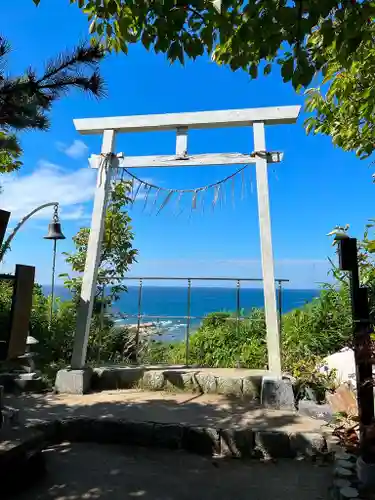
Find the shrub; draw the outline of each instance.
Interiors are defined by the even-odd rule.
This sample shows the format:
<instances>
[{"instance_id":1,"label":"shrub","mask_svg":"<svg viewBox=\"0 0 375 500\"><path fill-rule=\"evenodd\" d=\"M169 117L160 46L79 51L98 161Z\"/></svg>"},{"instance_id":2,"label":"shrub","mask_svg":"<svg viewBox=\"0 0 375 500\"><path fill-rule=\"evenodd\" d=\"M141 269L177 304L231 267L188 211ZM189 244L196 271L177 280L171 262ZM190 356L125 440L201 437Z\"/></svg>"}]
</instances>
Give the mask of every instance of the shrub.
<instances>
[{"instance_id":1,"label":"shrub","mask_svg":"<svg viewBox=\"0 0 375 500\"><path fill-rule=\"evenodd\" d=\"M351 313L349 291L347 286L343 286L339 289L328 285L321 290L320 296L301 308L292 311L284 315L282 321L282 346L283 368L291 372L296 361L326 356L344 347L350 343L352 332Z\"/></svg>"},{"instance_id":2,"label":"shrub","mask_svg":"<svg viewBox=\"0 0 375 500\"><path fill-rule=\"evenodd\" d=\"M230 367L239 366L255 368L264 368L266 364L265 321L263 309L252 309L247 318L239 321L229 313L214 313L207 316L203 322L201 327L191 336L190 349L190 363L214 367Z\"/></svg>"}]
</instances>

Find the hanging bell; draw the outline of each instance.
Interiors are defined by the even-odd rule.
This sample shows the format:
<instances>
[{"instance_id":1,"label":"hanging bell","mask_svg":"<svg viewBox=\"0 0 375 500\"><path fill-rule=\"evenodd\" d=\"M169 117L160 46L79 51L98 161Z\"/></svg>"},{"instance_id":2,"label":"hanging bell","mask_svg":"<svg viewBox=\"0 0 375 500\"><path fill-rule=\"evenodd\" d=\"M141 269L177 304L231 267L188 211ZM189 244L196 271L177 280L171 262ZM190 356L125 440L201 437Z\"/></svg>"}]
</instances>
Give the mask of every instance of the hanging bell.
<instances>
[{"instance_id":1,"label":"hanging bell","mask_svg":"<svg viewBox=\"0 0 375 500\"><path fill-rule=\"evenodd\" d=\"M63 234L61 230L61 224L58 222L53 222L49 224L48 229L48 233L44 238L44 239L53 240L62 240L66 238Z\"/></svg>"}]
</instances>

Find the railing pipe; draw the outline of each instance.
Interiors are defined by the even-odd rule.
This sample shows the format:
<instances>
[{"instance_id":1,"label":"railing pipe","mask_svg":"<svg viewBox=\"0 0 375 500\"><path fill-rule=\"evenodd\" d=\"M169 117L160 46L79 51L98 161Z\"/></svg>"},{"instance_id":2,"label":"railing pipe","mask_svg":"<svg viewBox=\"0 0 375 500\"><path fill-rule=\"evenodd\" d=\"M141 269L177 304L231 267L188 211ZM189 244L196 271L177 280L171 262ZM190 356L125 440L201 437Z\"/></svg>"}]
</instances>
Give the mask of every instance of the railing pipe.
<instances>
[{"instance_id":1,"label":"railing pipe","mask_svg":"<svg viewBox=\"0 0 375 500\"><path fill-rule=\"evenodd\" d=\"M141 277L139 280L138 306L138 314L137 329L135 343L135 352L136 362L138 362L139 352L139 346L140 326L141 318L142 300L142 296L143 280Z\"/></svg>"},{"instance_id":2,"label":"railing pipe","mask_svg":"<svg viewBox=\"0 0 375 500\"><path fill-rule=\"evenodd\" d=\"M187 304L187 323L186 327L185 352L185 362L187 366L189 365L190 339L190 325L191 303L191 279L188 279L188 283Z\"/></svg>"}]
</instances>

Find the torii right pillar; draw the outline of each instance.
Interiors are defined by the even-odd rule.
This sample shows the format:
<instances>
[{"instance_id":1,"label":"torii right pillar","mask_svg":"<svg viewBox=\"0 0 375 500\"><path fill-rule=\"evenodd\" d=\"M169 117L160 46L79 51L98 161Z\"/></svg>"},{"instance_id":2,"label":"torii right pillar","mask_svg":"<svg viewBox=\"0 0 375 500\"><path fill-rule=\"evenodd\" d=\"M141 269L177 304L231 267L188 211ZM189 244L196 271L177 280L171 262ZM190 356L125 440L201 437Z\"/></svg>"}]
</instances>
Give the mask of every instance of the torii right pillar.
<instances>
[{"instance_id":1,"label":"torii right pillar","mask_svg":"<svg viewBox=\"0 0 375 500\"><path fill-rule=\"evenodd\" d=\"M256 153L256 175L259 223L263 282L264 295L265 315L267 335L268 367L269 371L276 375L281 375L281 360L280 337L279 322L277 313L276 292L273 254L270 211L268 179L268 170L266 154L265 133L265 129L264 122L253 122L254 142L254 151Z\"/></svg>"}]
</instances>

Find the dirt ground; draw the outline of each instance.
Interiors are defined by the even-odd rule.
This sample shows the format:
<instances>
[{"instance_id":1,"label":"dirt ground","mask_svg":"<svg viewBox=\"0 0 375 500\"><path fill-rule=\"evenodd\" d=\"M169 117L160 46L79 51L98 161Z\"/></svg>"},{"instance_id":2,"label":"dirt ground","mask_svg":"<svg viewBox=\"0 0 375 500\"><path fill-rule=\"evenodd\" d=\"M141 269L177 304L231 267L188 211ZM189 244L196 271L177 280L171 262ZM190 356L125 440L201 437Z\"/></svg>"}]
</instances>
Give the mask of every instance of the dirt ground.
<instances>
[{"instance_id":1,"label":"dirt ground","mask_svg":"<svg viewBox=\"0 0 375 500\"><path fill-rule=\"evenodd\" d=\"M45 451L47 463L47 473L44 478L30 490L14 498L14 500L121 500L133 498L148 500L297 500L325 500L329 498L329 487L332 480L332 473L329 466L318 466L306 461L282 460L275 463L262 463L257 461L217 460L185 453L139 448L100 445L64 443Z\"/></svg>"}]
</instances>

